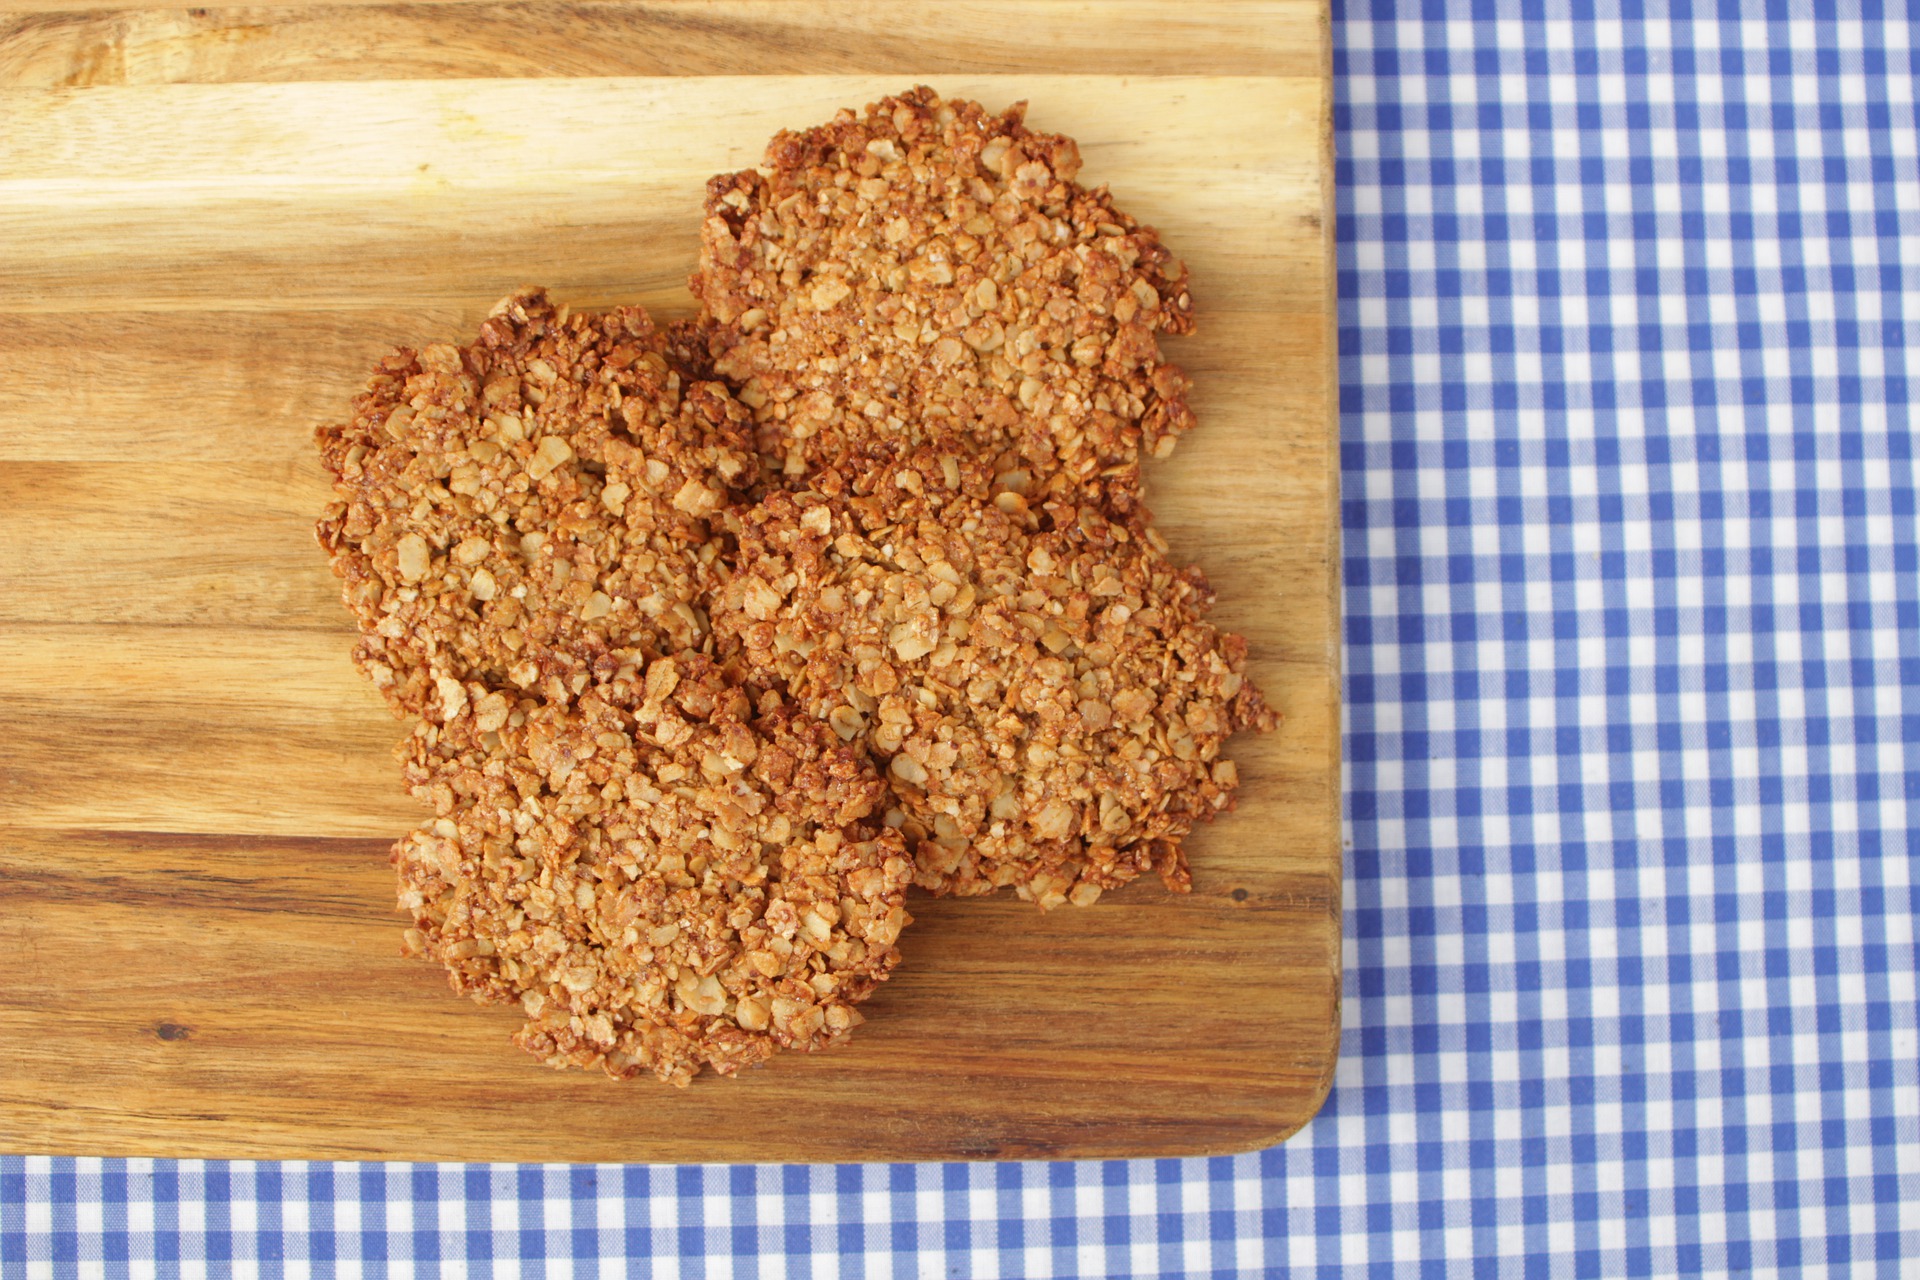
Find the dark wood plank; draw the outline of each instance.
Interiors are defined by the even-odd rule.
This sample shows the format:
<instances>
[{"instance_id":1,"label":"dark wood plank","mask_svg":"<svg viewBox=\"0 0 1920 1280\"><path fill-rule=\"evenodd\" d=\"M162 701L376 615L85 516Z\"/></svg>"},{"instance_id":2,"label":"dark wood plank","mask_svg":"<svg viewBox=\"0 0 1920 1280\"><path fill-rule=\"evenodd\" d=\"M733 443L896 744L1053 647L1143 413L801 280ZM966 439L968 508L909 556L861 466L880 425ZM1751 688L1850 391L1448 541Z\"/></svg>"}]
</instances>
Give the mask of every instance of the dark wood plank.
<instances>
[{"instance_id":1,"label":"dark wood plank","mask_svg":"<svg viewBox=\"0 0 1920 1280\"><path fill-rule=\"evenodd\" d=\"M847 1045L817 1056L788 1055L730 1082L707 1076L686 1090L544 1070L507 1043L514 1016L450 998L436 969L400 958L385 841L0 830L0 933L13 959L0 995L0 1148L221 1156L723 1161L1082 1156L1236 1150L1277 1140L1313 1110L1332 1075L1338 964L1326 947L1339 908L1337 878L1303 867L1282 876L1205 873L1188 899L1143 885L1094 909L1042 915L1015 901L915 902L905 966L869 1005L870 1020Z\"/></svg>"},{"instance_id":2,"label":"dark wood plank","mask_svg":"<svg viewBox=\"0 0 1920 1280\"><path fill-rule=\"evenodd\" d=\"M1318 75L1314 49L1321 7L1309 0L1207 5L1206 21L1159 0L943 0L879 3L868 0L676 0L667 3L357 4L150 9L88 0L7 0L15 16L0 19L0 83L29 87L139 84L508 77L780 75L846 72L916 76L994 72L1040 72L1110 75Z\"/></svg>"}]
</instances>

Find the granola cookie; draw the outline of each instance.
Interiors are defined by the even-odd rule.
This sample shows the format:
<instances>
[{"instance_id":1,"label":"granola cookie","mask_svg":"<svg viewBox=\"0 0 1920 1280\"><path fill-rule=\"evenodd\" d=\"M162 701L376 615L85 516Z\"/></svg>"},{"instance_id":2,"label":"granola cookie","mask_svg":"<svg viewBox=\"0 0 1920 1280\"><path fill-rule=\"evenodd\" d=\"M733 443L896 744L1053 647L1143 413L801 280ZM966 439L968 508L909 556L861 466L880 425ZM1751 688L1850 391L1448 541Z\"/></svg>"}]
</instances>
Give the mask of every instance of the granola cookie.
<instances>
[{"instance_id":1,"label":"granola cookie","mask_svg":"<svg viewBox=\"0 0 1920 1280\"><path fill-rule=\"evenodd\" d=\"M335 479L335 499L318 530L363 635L354 660L398 711L444 722L483 698L502 717L505 697L530 689L561 705L619 668L628 652L681 652L705 643L705 582L720 548L710 518L752 485L757 464L744 411L717 382L687 382L669 361L666 338L638 307L590 317L555 306L542 290L529 290L502 301L466 348L439 343L383 359L348 422L318 431L322 460Z\"/></svg>"},{"instance_id":2,"label":"granola cookie","mask_svg":"<svg viewBox=\"0 0 1920 1280\"><path fill-rule=\"evenodd\" d=\"M515 1040L551 1066L600 1067L619 1078L646 1071L683 1085L705 1065L726 1076L783 1048L812 1051L836 1041L861 1020L855 1007L894 968L911 867L899 834L877 821L883 786L864 755L769 692L757 700L698 655L656 659L646 670L589 690L565 708L529 696L518 699L500 729L480 730L470 716L444 726L424 722L401 748L408 779L439 815L394 846L403 908L414 915L409 948L446 964L455 989L489 1002L518 1002L528 1019Z\"/></svg>"},{"instance_id":3,"label":"granola cookie","mask_svg":"<svg viewBox=\"0 0 1920 1280\"><path fill-rule=\"evenodd\" d=\"M924 86L809 130L776 135L763 168L716 177L709 184L700 266L689 284L707 317L712 366L753 410L760 448L795 487L877 442L909 447L931 442L992 461L1000 471L1030 471L1038 498L1082 502L1095 493L1122 516L1137 504L1139 454L1165 455L1192 422L1185 376L1159 354L1155 333L1186 333L1193 327L1186 272L1149 229L1115 207L1106 189L1078 185L1079 155L1073 139L1026 128L1023 103L995 116L969 100L944 101Z\"/></svg>"},{"instance_id":4,"label":"granola cookie","mask_svg":"<svg viewBox=\"0 0 1920 1280\"><path fill-rule=\"evenodd\" d=\"M987 467L924 450L842 484L839 472L824 473L824 490L772 493L740 519L737 571L712 602L716 636L723 646L736 646L760 678L778 679L804 709L884 762L898 823L915 850L918 884L937 893L976 894L1007 886L1044 906L1089 902L1153 867L1173 886L1188 879L1180 841L1196 824L1231 806L1238 776L1221 747L1238 729L1270 727L1275 717L1244 673L1246 643L1203 620L1212 596L1199 571L1174 567L1154 534L1108 518L1097 503L1055 497L1033 506L1012 492L990 497Z\"/></svg>"}]
</instances>

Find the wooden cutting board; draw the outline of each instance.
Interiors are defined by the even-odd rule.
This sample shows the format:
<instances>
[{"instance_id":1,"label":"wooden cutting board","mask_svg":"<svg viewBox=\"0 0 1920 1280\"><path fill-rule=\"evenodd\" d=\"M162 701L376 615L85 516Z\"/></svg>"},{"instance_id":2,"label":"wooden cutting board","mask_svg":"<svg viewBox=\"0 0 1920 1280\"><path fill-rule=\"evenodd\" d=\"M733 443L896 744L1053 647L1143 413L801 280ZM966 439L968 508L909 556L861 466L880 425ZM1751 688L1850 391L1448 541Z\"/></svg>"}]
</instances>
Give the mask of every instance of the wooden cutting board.
<instances>
[{"instance_id":1,"label":"wooden cutting board","mask_svg":"<svg viewBox=\"0 0 1920 1280\"><path fill-rule=\"evenodd\" d=\"M208 1156L753 1161L1160 1155L1248 1150L1284 1139L1319 1107L1335 1066L1340 978L1337 534L1328 59L1322 3L661 4L68 11L57 1L0 24L0 635L0 1150ZM537 282L578 307L639 300L666 319L684 314L704 178L754 162L769 135L921 81L998 106L1027 98L1035 126L1077 136L1087 167L1190 262L1202 332L1168 345L1193 376L1201 428L1150 475L1150 498L1175 552L1202 562L1219 590L1218 620L1250 636L1256 675L1287 718L1278 733L1233 745L1246 784L1239 811L1193 838L1190 897L1142 883L1086 909L1042 914L1014 900L916 901L902 966L850 1046L683 1089L544 1070L507 1043L515 1016L453 998L438 970L401 958L387 846L417 819L388 751L402 732L348 665L350 628L310 529L327 491L310 444L313 424L340 416L372 361L393 344L468 337L498 295Z\"/></svg>"}]
</instances>

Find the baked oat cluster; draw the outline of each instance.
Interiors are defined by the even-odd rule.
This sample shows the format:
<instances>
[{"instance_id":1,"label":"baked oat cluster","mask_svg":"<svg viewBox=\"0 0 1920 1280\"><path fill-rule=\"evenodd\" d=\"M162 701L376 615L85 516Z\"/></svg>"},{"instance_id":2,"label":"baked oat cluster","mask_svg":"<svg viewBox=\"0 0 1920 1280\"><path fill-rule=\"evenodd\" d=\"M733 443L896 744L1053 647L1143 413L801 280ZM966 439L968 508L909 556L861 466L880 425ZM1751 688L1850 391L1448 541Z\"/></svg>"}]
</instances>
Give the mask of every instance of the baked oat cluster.
<instances>
[{"instance_id":1,"label":"baked oat cluster","mask_svg":"<svg viewBox=\"0 0 1920 1280\"><path fill-rule=\"evenodd\" d=\"M765 167L712 179L701 236L701 264L690 285L707 318L714 367L752 411L761 450L795 488L869 444L929 445L991 461L999 472L1026 472L1031 500L1100 498L1116 514L1131 514L1139 499L1139 455L1165 456L1193 422L1184 375L1160 355L1154 334L1192 331L1187 274L1152 231L1116 208L1106 188L1088 189L1074 181L1082 163L1073 139L1026 128L1023 103L1001 114L921 88L810 130L775 137Z\"/></svg>"},{"instance_id":2,"label":"baked oat cluster","mask_svg":"<svg viewBox=\"0 0 1920 1280\"><path fill-rule=\"evenodd\" d=\"M410 949L445 963L457 990L526 1011L519 1042L545 1061L686 1082L705 1064L726 1075L783 1047L820 1048L856 1023L855 1005L894 967L911 866L901 834L880 822L882 787L872 762L768 688L753 690L711 660L707 601L724 575L725 534L714 518L755 490L756 461L738 404L722 385L687 381L668 363L666 338L634 307L595 317L568 314L536 289L503 300L469 347L436 345L383 360L347 424L319 431L322 459L336 478L336 501L317 529L362 631L354 659L397 712L419 722L400 750L409 783L438 816L394 847Z\"/></svg>"},{"instance_id":3,"label":"baked oat cluster","mask_svg":"<svg viewBox=\"0 0 1920 1280\"><path fill-rule=\"evenodd\" d=\"M519 698L501 730L485 732L467 717L445 726L423 721L402 748L407 777L440 814L397 846L402 906L416 915L408 946L447 965L456 990L521 1005L528 1019L518 1043L554 1065L603 1066L617 1076L647 1069L682 1084L704 1063L727 1075L782 1048L821 1048L862 1020L855 1008L894 967L911 870L901 835L878 820L883 788L870 760L772 692L754 699L702 654L662 657L564 704Z\"/></svg>"},{"instance_id":4,"label":"baked oat cluster","mask_svg":"<svg viewBox=\"0 0 1920 1280\"><path fill-rule=\"evenodd\" d=\"M861 1020L857 1007L898 964L907 886L962 896L1007 887L1043 908L1086 903L1150 870L1185 889L1184 836L1232 804L1237 781L1226 738L1276 721L1245 673L1246 643L1209 625L1205 577L1171 562L1140 498L1140 455L1162 456L1192 423L1183 375L1161 357L1154 335L1191 330L1186 274L1152 232L1079 183L1074 142L922 88L772 142L765 167L710 182L693 320L660 329L637 307L583 316L530 289L500 302L473 343L402 350L380 362L347 423L317 432L337 497L317 529L361 632L353 660L412 730L398 751L408 785L435 816L394 846L408 951L443 963L457 991L522 1009L518 1043L547 1063L687 1081L836 1042Z\"/></svg>"},{"instance_id":5,"label":"baked oat cluster","mask_svg":"<svg viewBox=\"0 0 1920 1280\"><path fill-rule=\"evenodd\" d=\"M483 700L482 718L498 720L511 693L530 689L563 704L637 653L700 648L706 633L702 611L718 549L710 519L756 488L758 463L743 410L722 386L684 381L665 359L665 340L639 307L590 318L559 309L538 289L502 300L468 348L437 344L382 360L348 424L319 431L322 462L336 478L337 501L318 529L363 630L354 661L400 710L444 722Z\"/></svg>"},{"instance_id":6,"label":"baked oat cluster","mask_svg":"<svg viewBox=\"0 0 1920 1280\"><path fill-rule=\"evenodd\" d=\"M801 707L886 764L895 823L916 848L918 884L937 893L976 894L1007 886L1044 907L1087 903L1154 866L1171 885L1187 884L1181 837L1230 803L1238 776L1220 748L1233 731L1269 725L1272 715L1242 673L1247 646L1203 621L1211 593L1197 571L1177 569L1153 534L1110 517L1096 501L1053 498L1038 508L994 499L979 463L924 449L853 478L824 474L804 493L774 492L742 516L735 573L713 601L714 626L724 648L738 642L754 671L784 687Z\"/></svg>"}]
</instances>

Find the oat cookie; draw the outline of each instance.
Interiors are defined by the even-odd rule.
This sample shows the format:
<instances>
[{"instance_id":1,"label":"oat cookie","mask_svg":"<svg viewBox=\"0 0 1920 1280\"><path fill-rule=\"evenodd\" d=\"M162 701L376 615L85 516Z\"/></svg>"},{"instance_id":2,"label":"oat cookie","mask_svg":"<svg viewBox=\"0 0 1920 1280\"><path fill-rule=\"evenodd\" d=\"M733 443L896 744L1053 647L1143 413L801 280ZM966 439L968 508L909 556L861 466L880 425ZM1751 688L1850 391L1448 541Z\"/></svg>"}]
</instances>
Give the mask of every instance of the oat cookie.
<instances>
[{"instance_id":1,"label":"oat cookie","mask_svg":"<svg viewBox=\"0 0 1920 1280\"><path fill-rule=\"evenodd\" d=\"M916 850L918 884L939 893L973 894L1008 885L1044 906L1088 902L1153 866L1173 885L1188 875L1180 842L1193 826L1231 805L1238 774L1220 750L1232 732L1271 726L1275 718L1244 673L1246 644L1203 620L1212 595L1198 570L1176 568L1155 536L1106 517L1098 504L1055 499L1032 507L1015 493L989 497L986 467L925 450L840 488L838 472L825 473L827 492L775 492L741 518L737 571L713 602L714 629L723 647L736 644L760 679L776 675L800 706L884 762L898 822Z\"/></svg>"},{"instance_id":2,"label":"oat cookie","mask_svg":"<svg viewBox=\"0 0 1920 1280\"><path fill-rule=\"evenodd\" d=\"M690 285L708 317L713 366L753 410L761 449L797 488L814 471L878 440L908 446L933 442L1032 475L1037 497L1081 502L1096 491L1121 515L1137 502L1139 455L1163 456L1192 421L1184 375L1159 355L1155 333L1186 333L1193 327L1186 273L1152 231L1116 208L1106 190L1078 185L1079 155L1072 139L1026 128L1023 103L995 116L973 101L944 101L925 87L771 141L764 168L716 177L709 185L699 268Z\"/></svg>"},{"instance_id":3,"label":"oat cookie","mask_svg":"<svg viewBox=\"0 0 1920 1280\"><path fill-rule=\"evenodd\" d=\"M363 634L354 659L399 711L445 721L482 698L501 716L501 697L532 690L561 705L619 666L621 651L680 652L705 643L705 579L719 550L709 519L751 484L756 463L743 410L718 383L686 381L668 362L665 337L638 307L593 317L572 314L535 289L504 299L469 346L433 345L388 356L355 404L352 421L318 432L323 461L335 478L336 500L318 529Z\"/></svg>"},{"instance_id":4,"label":"oat cookie","mask_svg":"<svg viewBox=\"0 0 1920 1280\"><path fill-rule=\"evenodd\" d=\"M523 696L497 730L479 730L471 715L444 726L423 722L402 747L408 779L439 816L395 845L402 906L415 916L408 945L448 966L455 989L489 1002L518 1002L528 1019L516 1042L553 1066L600 1067L618 1077L646 1071L683 1085L704 1065L728 1075L781 1049L821 1049L862 1020L855 1008L896 965L911 866L899 834L878 821L883 787L866 757L774 693L755 699L703 656L662 657L561 707Z\"/></svg>"}]
</instances>

